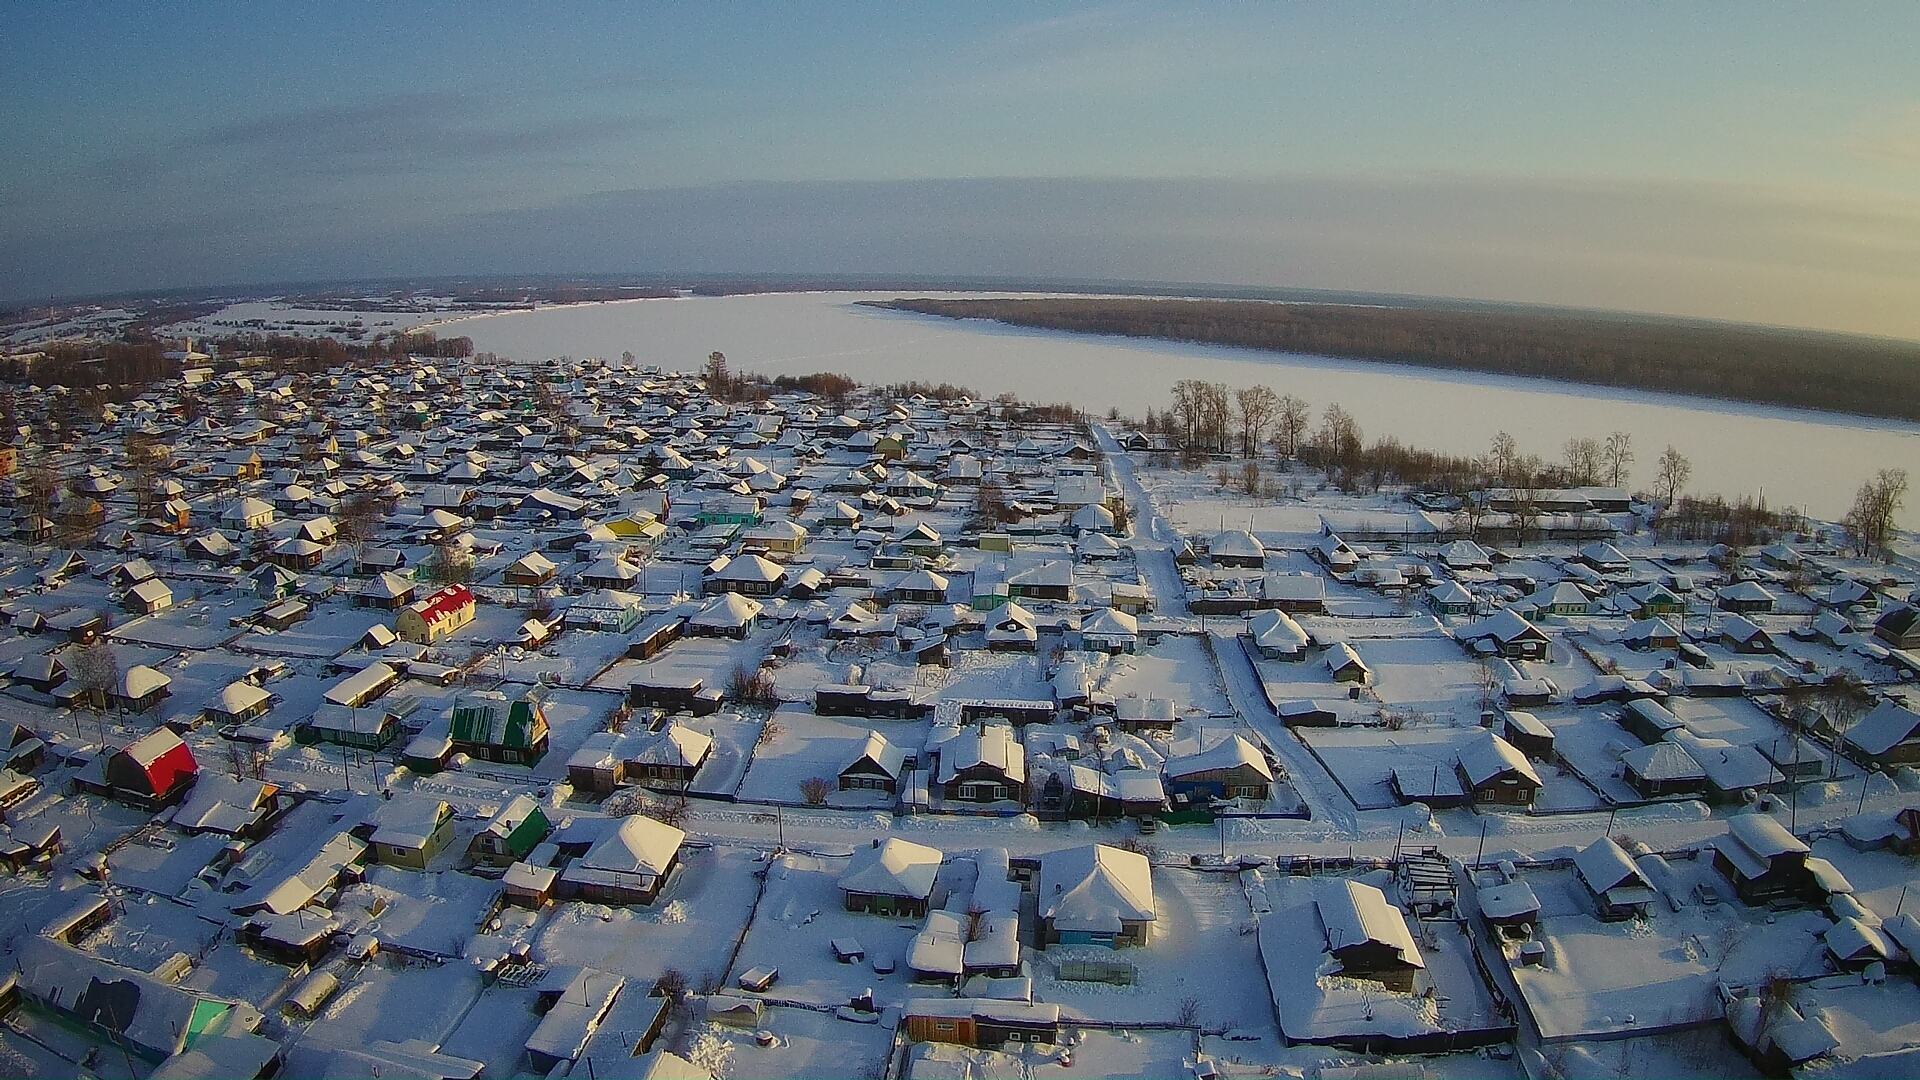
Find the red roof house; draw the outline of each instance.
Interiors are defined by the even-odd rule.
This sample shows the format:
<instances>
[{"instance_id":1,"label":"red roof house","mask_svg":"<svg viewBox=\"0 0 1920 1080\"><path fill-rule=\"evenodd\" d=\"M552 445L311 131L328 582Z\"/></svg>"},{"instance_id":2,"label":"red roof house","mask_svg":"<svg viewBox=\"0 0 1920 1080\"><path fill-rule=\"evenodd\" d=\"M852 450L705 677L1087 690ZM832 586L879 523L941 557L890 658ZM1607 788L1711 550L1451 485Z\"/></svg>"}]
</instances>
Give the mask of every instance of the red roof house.
<instances>
[{"instance_id":1,"label":"red roof house","mask_svg":"<svg viewBox=\"0 0 1920 1080\"><path fill-rule=\"evenodd\" d=\"M453 583L401 609L396 619L395 632L404 640L419 644L433 644L473 621L476 611L476 597L466 586Z\"/></svg>"},{"instance_id":2,"label":"red roof house","mask_svg":"<svg viewBox=\"0 0 1920 1080\"><path fill-rule=\"evenodd\" d=\"M106 761L104 777L111 794L139 802L165 806L183 795L197 780L198 764L189 747L170 729L161 727L112 754Z\"/></svg>"}]
</instances>

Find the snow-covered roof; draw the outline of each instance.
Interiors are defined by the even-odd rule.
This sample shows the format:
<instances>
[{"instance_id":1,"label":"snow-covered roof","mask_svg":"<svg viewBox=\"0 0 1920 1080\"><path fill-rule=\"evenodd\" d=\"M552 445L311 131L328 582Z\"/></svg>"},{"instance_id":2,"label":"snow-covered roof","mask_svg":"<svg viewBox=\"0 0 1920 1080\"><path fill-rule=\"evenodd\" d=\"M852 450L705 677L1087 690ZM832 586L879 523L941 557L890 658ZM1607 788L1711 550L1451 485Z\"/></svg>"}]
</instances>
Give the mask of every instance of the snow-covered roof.
<instances>
[{"instance_id":1,"label":"snow-covered roof","mask_svg":"<svg viewBox=\"0 0 1920 1080\"><path fill-rule=\"evenodd\" d=\"M733 628L747 625L764 610L764 605L752 599L736 593L725 593L708 602L690 621L694 626L722 628Z\"/></svg>"},{"instance_id":2,"label":"snow-covered roof","mask_svg":"<svg viewBox=\"0 0 1920 1080\"><path fill-rule=\"evenodd\" d=\"M1190 754L1171 757L1167 760L1164 770L1167 777L1174 778L1240 767L1252 768L1268 780L1272 780L1272 773L1263 755L1249 742L1238 734L1234 734L1210 747Z\"/></svg>"},{"instance_id":3,"label":"snow-covered roof","mask_svg":"<svg viewBox=\"0 0 1920 1080\"><path fill-rule=\"evenodd\" d=\"M631 874L660 875L672 864L686 835L680 829L641 815L632 815L620 820L618 827L609 829L568 869L568 878L576 877L573 869L606 874Z\"/></svg>"},{"instance_id":4,"label":"snow-covered roof","mask_svg":"<svg viewBox=\"0 0 1920 1080\"><path fill-rule=\"evenodd\" d=\"M870 731L860 748L850 761L848 767L863 760L869 760L889 777L898 777L904 764L905 751L877 731Z\"/></svg>"},{"instance_id":5,"label":"snow-covered roof","mask_svg":"<svg viewBox=\"0 0 1920 1080\"><path fill-rule=\"evenodd\" d=\"M1109 608L1100 610L1080 626L1083 637L1100 637L1133 636L1138 634L1138 623L1135 617L1127 613Z\"/></svg>"},{"instance_id":6,"label":"snow-covered roof","mask_svg":"<svg viewBox=\"0 0 1920 1080\"><path fill-rule=\"evenodd\" d=\"M1602 837L1576 853L1574 861L1577 872L1590 888L1599 893L1606 893L1620 887L1636 887L1651 890L1651 886L1618 843L1608 837Z\"/></svg>"},{"instance_id":7,"label":"snow-covered roof","mask_svg":"<svg viewBox=\"0 0 1920 1080\"><path fill-rule=\"evenodd\" d=\"M1543 782L1525 755L1498 735L1488 730L1460 748L1458 756L1460 765L1472 785L1476 786L1508 772L1516 772L1537 787Z\"/></svg>"},{"instance_id":8,"label":"snow-covered roof","mask_svg":"<svg viewBox=\"0 0 1920 1080\"><path fill-rule=\"evenodd\" d=\"M1230 557L1245 558L1264 558L1266 550L1260 541L1251 533L1245 530L1232 529L1220 532L1211 540L1210 553L1217 558L1223 555Z\"/></svg>"},{"instance_id":9,"label":"snow-covered roof","mask_svg":"<svg viewBox=\"0 0 1920 1080\"><path fill-rule=\"evenodd\" d=\"M1717 594L1718 599L1742 602L1772 602L1777 599L1775 595L1756 582L1750 581L1742 581L1721 588Z\"/></svg>"},{"instance_id":10,"label":"snow-covered roof","mask_svg":"<svg viewBox=\"0 0 1920 1080\"><path fill-rule=\"evenodd\" d=\"M748 553L734 558L714 576L715 580L760 584L769 584L779 580L785 576L785 569L760 555Z\"/></svg>"},{"instance_id":11,"label":"snow-covered roof","mask_svg":"<svg viewBox=\"0 0 1920 1080\"><path fill-rule=\"evenodd\" d=\"M136 700L171 686L170 677L151 667L144 665L136 665L129 668L121 675L116 691L118 696L131 700Z\"/></svg>"},{"instance_id":12,"label":"snow-covered roof","mask_svg":"<svg viewBox=\"0 0 1920 1080\"><path fill-rule=\"evenodd\" d=\"M1704 780L1707 774L1685 749L1676 743L1663 741L1633 749L1622 755L1621 761L1637 775L1646 780L1668 782L1686 780Z\"/></svg>"},{"instance_id":13,"label":"snow-covered roof","mask_svg":"<svg viewBox=\"0 0 1920 1080\"><path fill-rule=\"evenodd\" d=\"M1784 854L1805 854L1810 851L1809 847L1793 835L1773 817L1758 812L1731 816L1727 822L1729 835L1757 857L1767 859Z\"/></svg>"},{"instance_id":14,"label":"snow-covered roof","mask_svg":"<svg viewBox=\"0 0 1920 1080\"><path fill-rule=\"evenodd\" d=\"M1403 913L1390 903L1380 888L1350 879L1322 883L1316 894L1316 903L1326 934L1328 950L1336 952L1344 948L1369 942L1383 944L1393 948L1404 962L1419 968L1426 967L1424 959L1407 926Z\"/></svg>"},{"instance_id":15,"label":"snow-covered roof","mask_svg":"<svg viewBox=\"0 0 1920 1080\"><path fill-rule=\"evenodd\" d=\"M1150 864L1146 855L1097 844L1043 854L1038 883L1040 916L1052 920L1055 929L1119 933L1124 922L1151 922L1156 918Z\"/></svg>"},{"instance_id":16,"label":"snow-covered roof","mask_svg":"<svg viewBox=\"0 0 1920 1080\"><path fill-rule=\"evenodd\" d=\"M1499 609L1485 618L1459 631L1459 636L1462 640L1471 641L1491 637L1503 642L1509 642L1525 637L1544 638L1544 634L1524 618L1509 609Z\"/></svg>"},{"instance_id":17,"label":"snow-covered roof","mask_svg":"<svg viewBox=\"0 0 1920 1080\"><path fill-rule=\"evenodd\" d=\"M1024 748L1015 740L1011 727L1004 724L987 724L963 729L939 745L940 758L938 782L944 784L954 779L959 771L978 766L993 768L1012 780L1024 781L1026 776Z\"/></svg>"},{"instance_id":18,"label":"snow-covered roof","mask_svg":"<svg viewBox=\"0 0 1920 1080\"><path fill-rule=\"evenodd\" d=\"M1258 612L1249 619L1249 631L1259 647L1286 652L1297 652L1306 648L1311 640L1306 631L1287 613L1278 609L1267 609Z\"/></svg>"},{"instance_id":19,"label":"snow-covered roof","mask_svg":"<svg viewBox=\"0 0 1920 1080\"><path fill-rule=\"evenodd\" d=\"M218 711L230 715L237 715L270 700L272 695L262 688L244 680L236 680L223 688L216 697L215 706Z\"/></svg>"},{"instance_id":20,"label":"snow-covered roof","mask_svg":"<svg viewBox=\"0 0 1920 1080\"><path fill-rule=\"evenodd\" d=\"M945 856L940 850L896 837L889 837L855 851L849 867L841 875L838 883L841 890L871 895L905 897L924 900L931 896L939 868Z\"/></svg>"},{"instance_id":21,"label":"snow-covered roof","mask_svg":"<svg viewBox=\"0 0 1920 1080\"><path fill-rule=\"evenodd\" d=\"M625 761L645 765L661 765L691 768L703 762L710 752L714 741L711 735L681 723L669 722L658 731L635 736L628 736L622 756Z\"/></svg>"},{"instance_id":22,"label":"snow-covered roof","mask_svg":"<svg viewBox=\"0 0 1920 1080\"><path fill-rule=\"evenodd\" d=\"M1900 743L1912 738L1920 727L1920 713L1891 700L1882 702L1846 732L1846 742L1870 755L1884 754Z\"/></svg>"}]
</instances>

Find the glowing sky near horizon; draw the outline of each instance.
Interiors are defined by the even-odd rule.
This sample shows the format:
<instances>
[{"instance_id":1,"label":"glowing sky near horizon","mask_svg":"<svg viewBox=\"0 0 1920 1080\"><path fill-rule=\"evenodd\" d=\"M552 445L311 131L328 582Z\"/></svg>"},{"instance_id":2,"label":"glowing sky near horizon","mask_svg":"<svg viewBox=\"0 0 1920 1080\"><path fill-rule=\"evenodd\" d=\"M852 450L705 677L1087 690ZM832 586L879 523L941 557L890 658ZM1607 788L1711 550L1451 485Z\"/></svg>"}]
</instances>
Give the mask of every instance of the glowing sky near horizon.
<instances>
[{"instance_id":1,"label":"glowing sky near horizon","mask_svg":"<svg viewBox=\"0 0 1920 1080\"><path fill-rule=\"evenodd\" d=\"M562 272L978 274L1191 281L1418 293L1626 308L1920 336L1920 5L877 5L11 5L0 9L0 295L16 299L129 289L390 275Z\"/></svg>"}]
</instances>

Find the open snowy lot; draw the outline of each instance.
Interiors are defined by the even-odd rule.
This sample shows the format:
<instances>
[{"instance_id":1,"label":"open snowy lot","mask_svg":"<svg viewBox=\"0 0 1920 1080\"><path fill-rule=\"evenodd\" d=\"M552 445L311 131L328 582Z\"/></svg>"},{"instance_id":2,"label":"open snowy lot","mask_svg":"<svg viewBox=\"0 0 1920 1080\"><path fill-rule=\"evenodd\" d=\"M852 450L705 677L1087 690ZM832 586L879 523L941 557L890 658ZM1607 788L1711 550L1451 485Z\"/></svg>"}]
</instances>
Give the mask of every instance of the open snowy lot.
<instances>
[{"instance_id":1,"label":"open snowy lot","mask_svg":"<svg viewBox=\"0 0 1920 1080\"><path fill-rule=\"evenodd\" d=\"M870 730L879 730L893 743L917 755L931 725L926 721L871 720L816 716L808 706L785 705L773 713L770 723L777 733L763 739L753 748L751 762L737 792L740 802L806 805L799 786L804 781L817 776L835 782L840 771L857 757Z\"/></svg>"},{"instance_id":2,"label":"open snowy lot","mask_svg":"<svg viewBox=\"0 0 1920 1080\"><path fill-rule=\"evenodd\" d=\"M777 1007L768 1010L762 1029L774 1034L771 1046L759 1046L754 1033L707 1023L698 1024L689 1034L688 1059L720 1076L741 1077L776 1076L805 1080L839 1080L850 1077L878 1077L884 1074L893 1039L893 1031L882 1024L858 1024L839 1019L829 1012Z\"/></svg>"},{"instance_id":3,"label":"open snowy lot","mask_svg":"<svg viewBox=\"0 0 1920 1080\"><path fill-rule=\"evenodd\" d=\"M1547 947L1546 961L1538 966L1512 965L1513 975L1544 1038L1590 1037L1708 1023L1723 1015L1716 984L1753 985L1776 969L1801 978L1826 970L1820 936L1832 923L1818 911L1799 910L1772 917L1733 901L1710 907L1690 903L1678 912L1656 903L1651 919L1606 923L1593 918L1590 900L1570 871L1525 874L1542 906L1537 938ZM1705 860L1674 863L1679 891L1686 896L1695 881L1718 879Z\"/></svg>"},{"instance_id":4,"label":"open snowy lot","mask_svg":"<svg viewBox=\"0 0 1920 1080\"><path fill-rule=\"evenodd\" d=\"M1029 955L1037 998L1057 1003L1072 1015L1125 1022L1177 1023L1190 1000L1201 1027L1253 1036L1278 1046L1278 1034L1269 998L1246 991L1264 984L1252 910L1237 875L1161 867L1153 871L1157 917L1152 940L1144 948L1112 950L1091 946L1056 946ZM1056 973L1062 960L1122 961L1134 965L1138 980L1131 986L1060 980Z\"/></svg>"},{"instance_id":5,"label":"open snowy lot","mask_svg":"<svg viewBox=\"0 0 1920 1080\"><path fill-rule=\"evenodd\" d=\"M760 889L756 874L767 865L758 853L741 847L686 848L679 868L654 904L621 907L579 902L560 903L544 916L534 941L534 957L545 964L589 966L626 975L643 995L668 968L681 971L690 987L718 984L736 942L745 929Z\"/></svg>"},{"instance_id":6,"label":"open snowy lot","mask_svg":"<svg viewBox=\"0 0 1920 1080\"><path fill-rule=\"evenodd\" d=\"M1338 879L1271 875L1265 878L1264 890L1272 911L1259 919L1259 948L1282 1030L1290 1041L1355 1042L1371 1036L1408 1040L1446 1032L1463 1032L1502 1027L1490 994L1473 962L1466 932L1450 920L1424 921L1407 918L1435 992L1431 995L1393 991L1376 981L1339 973L1327 949L1327 935L1315 899L1321 889L1338 886ZM1368 880L1392 889L1392 884L1375 873Z\"/></svg>"},{"instance_id":7,"label":"open snowy lot","mask_svg":"<svg viewBox=\"0 0 1920 1080\"><path fill-rule=\"evenodd\" d=\"M728 974L729 980L758 965L779 968L780 980L764 995L767 999L830 1006L841 1006L871 987L877 1004L892 1005L939 990L913 984L906 966L909 945L921 922L846 911L836 883L849 859L791 854L778 858L768 869L766 887L738 955ZM834 938L853 938L866 949L867 961L841 965L827 944ZM871 970L874 957L892 957L897 970L884 976Z\"/></svg>"},{"instance_id":8,"label":"open snowy lot","mask_svg":"<svg viewBox=\"0 0 1920 1080\"><path fill-rule=\"evenodd\" d=\"M1232 707L1225 694L1216 667L1197 636L1181 634L1163 636L1158 643L1136 654L1115 656L1107 663L1105 689L1116 698L1132 697L1165 699L1177 703L1176 711L1179 716L1223 717L1233 715Z\"/></svg>"}]
</instances>

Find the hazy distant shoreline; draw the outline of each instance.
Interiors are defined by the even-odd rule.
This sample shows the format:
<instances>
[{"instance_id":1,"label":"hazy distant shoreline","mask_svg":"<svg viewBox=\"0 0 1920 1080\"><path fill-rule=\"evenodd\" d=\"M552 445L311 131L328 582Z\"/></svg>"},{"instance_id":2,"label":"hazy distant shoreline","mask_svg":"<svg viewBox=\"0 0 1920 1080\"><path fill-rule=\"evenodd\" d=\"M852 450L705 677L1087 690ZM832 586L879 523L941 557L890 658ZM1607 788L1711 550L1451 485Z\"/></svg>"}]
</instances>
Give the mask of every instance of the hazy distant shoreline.
<instances>
[{"instance_id":1,"label":"hazy distant shoreline","mask_svg":"<svg viewBox=\"0 0 1920 1080\"><path fill-rule=\"evenodd\" d=\"M1636 320L1624 317L1245 301L1126 298L954 299L917 298L867 302L873 306L956 319L981 319L1026 328L1251 348L1258 350L1514 376L1907 421L1920 420L1920 344L1755 327Z\"/></svg>"}]
</instances>

